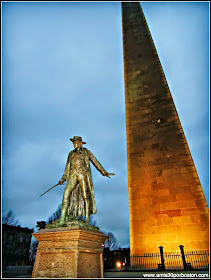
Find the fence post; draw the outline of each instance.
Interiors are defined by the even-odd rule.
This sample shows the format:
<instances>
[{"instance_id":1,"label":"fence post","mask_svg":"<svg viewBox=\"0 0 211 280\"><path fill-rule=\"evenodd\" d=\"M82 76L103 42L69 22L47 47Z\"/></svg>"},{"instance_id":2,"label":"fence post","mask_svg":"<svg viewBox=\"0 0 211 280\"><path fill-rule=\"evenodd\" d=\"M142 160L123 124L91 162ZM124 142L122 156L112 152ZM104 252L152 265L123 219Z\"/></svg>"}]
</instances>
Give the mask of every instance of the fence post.
<instances>
[{"instance_id":1,"label":"fence post","mask_svg":"<svg viewBox=\"0 0 211 280\"><path fill-rule=\"evenodd\" d=\"M133 253L130 257L130 266L133 271L134 269L134 265L135 267L134 262L135 257L134 259L135 255Z\"/></svg>"},{"instance_id":2,"label":"fence post","mask_svg":"<svg viewBox=\"0 0 211 280\"><path fill-rule=\"evenodd\" d=\"M158 248L160 249L161 263L162 270L165 270L165 266L164 262L165 262L163 254L163 247L161 246Z\"/></svg>"},{"instance_id":3,"label":"fence post","mask_svg":"<svg viewBox=\"0 0 211 280\"><path fill-rule=\"evenodd\" d=\"M184 248L183 250L184 246L182 245L179 246L179 247L181 251L182 260L183 262L184 270L187 270L187 264L185 259Z\"/></svg>"}]
</instances>

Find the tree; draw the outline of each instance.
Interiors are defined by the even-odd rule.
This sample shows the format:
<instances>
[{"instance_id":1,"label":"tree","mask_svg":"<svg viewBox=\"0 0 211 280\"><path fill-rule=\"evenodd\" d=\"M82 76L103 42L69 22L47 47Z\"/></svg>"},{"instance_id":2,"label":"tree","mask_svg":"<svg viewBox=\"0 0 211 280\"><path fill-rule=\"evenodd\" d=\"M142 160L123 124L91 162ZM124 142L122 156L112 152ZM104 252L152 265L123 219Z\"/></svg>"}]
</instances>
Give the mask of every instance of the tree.
<instances>
[{"instance_id":1,"label":"tree","mask_svg":"<svg viewBox=\"0 0 211 280\"><path fill-rule=\"evenodd\" d=\"M103 233L108 236L108 238L105 242L104 244L104 248L108 248L110 251L117 250L120 248L120 247L116 239L116 238L112 232L107 232L109 233L99 230ZM93 215L91 215L89 220L90 224L91 225L99 227L97 224L96 220L94 219Z\"/></svg>"},{"instance_id":2,"label":"tree","mask_svg":"<svg viewBox=\"0 0 211 280\"><path fill-rule=\"evenodd\" d=\"M60 204L57 209L48 219L47 225L48 224L53 221L55 221L61 217L61 206L63 205Z\"/></svg>"},{"instance_id":3,"label":"tree","mask_svg":"<svg viewBox=\"0 0 211 280\"><path fill-rule=\"evenodd\" d=\"M89 220L90 225L95 226L97 227L97 223L93 216L94 215L90 215Z\"/></svg>"},{"instance_id":4,"label":"tree","mask_svg":"<svg viewBox=\"0 0 211 280\"><path fill-rule=\"evenodd\" d=\"M106 234L108 237L109 238L105 241L104 246L105 248L109 248L110 251L117 250L120 248L120 247L116 239L116 238L112 232L107 232L109 233L103 233Z\"/></svg>"},{"instance_id":5,"label":"tree","mask_svg":"<svg viewBox=\"0 0 211 280\"><path fill-rule=\"evenodd\" d=\"M3 215L2 218L2 224L12 225L17 226L21 224L19 222L18 219L16 219L14 212L11 210L6 213L8 214Z\"/></svg>"},{"instance_id":6,"label":"tree","mask_svg":"<svg viewBox=\"0 0 211 280\"><path fill-rule=\"evenodd\" d=\"M30 246L29 255L29 259L30 263L33 263L35 259L38 245L38 241L36 240L32 240Z\"/></svg>"}]
</instances>

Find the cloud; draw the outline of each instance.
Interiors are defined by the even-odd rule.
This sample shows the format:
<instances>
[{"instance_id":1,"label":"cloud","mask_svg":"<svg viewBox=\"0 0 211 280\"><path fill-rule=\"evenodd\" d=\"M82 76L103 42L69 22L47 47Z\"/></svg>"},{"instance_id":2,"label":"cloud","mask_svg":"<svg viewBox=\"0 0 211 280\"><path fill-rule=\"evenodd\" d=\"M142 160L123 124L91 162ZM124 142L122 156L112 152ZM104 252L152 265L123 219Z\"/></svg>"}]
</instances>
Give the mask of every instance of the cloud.
<instances>
[{"instance_id":1,"label":"cloud","mask_svg":"<svg viewBox=\"0 0 211 280\"><path fill-rule=\"evenodd\" d=\"M29 2L3 2L3 34L2 47L3 91L2 95L3 113L3 152L2 161L3 185L2 189L4 210L10 209L14 211L22 226L36 229L36 221L45 220L56 210L62 199L64 186L58 186L40 198L42 193L58 182L63 173L68 153L74 148L68 138L79 135L87 142L86 147L91 150L107 171L117 173L110 179L103 177L92 165L92 171L98 212L95 218L100 227L106 231L112 231L123 248L129 246L129 225L128 202L125 107L120 3L109 3ZM175 102L196 163L201 181L207 198L208 192L208 141L208 86L206 57L207 53L207 8L198 4L181 5L143 2L142 5Z\"/></svg>"}]
</instances>

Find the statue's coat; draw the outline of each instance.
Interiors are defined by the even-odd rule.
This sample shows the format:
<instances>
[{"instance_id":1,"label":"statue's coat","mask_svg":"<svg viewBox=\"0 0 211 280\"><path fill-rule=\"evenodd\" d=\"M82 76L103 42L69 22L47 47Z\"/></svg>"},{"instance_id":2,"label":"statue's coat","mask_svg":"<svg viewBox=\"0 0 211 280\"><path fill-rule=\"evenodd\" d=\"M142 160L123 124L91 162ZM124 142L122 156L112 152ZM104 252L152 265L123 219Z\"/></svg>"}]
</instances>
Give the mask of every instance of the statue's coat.
<instances>
[{"instance_id":1,"label":"statue's coat","mask_svg":"<svg viewBox=\"0 0 211 280\"><path fill-rule=\"evenodd\" d=\"M94 190L91 173L90 160L96 168L100 171L102 175L105 175L106 171L92 153L92 152L86 149L87 148L81 148L84 153L85 161L85 165L88 182L88 189L87 191L89 199L90 207L89 211L90 215L92 214L96 214L97 212L95 198L94 194ZM84 197L83 199L80 183L79 185L79 181L77 185L70 195L70 205L68 209L67 216L73 215L74 217L83 216L85 215L85 206ZM71 173L73 172L71 169L71 163L73 159L74 161L75 150L69 152L69 154L67 160L66 166L61 180L67 180L68 185L71 179Z\"/></svg>"}]
</instances>

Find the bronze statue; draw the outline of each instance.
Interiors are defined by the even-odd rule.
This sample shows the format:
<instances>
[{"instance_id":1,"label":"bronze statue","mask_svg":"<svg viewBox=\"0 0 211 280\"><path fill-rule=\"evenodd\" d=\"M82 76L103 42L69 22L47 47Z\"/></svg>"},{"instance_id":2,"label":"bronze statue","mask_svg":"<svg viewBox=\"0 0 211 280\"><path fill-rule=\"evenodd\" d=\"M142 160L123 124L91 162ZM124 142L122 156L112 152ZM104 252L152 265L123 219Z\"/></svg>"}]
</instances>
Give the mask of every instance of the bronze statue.
<instances>
[{"instance_id":1,"label":"bronze statue","mask_svg":"<svg viewBox=\"0 0 211 280\"><path fill-rule=\"evenodd\" d=\"M92 181L91 170L89 161L91 161L98 171L104 176L110 177L110 175L115 175L115 174L107 172L98 161L92 153L92 152L87 149L81 146L87 142L83 142L81 136L74 136L71 140L73 143L75 149L71 151L68 156L66 166L62 177L58 184L62 184L67 181L63 196L61 215L60 223L65 223L67 216L72 217L85 216L85 220L89 222L89 215L97 213L94 194L94 190Z\"/></svg>"}]
</instances>

